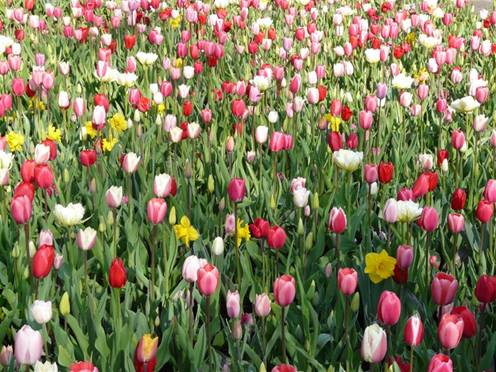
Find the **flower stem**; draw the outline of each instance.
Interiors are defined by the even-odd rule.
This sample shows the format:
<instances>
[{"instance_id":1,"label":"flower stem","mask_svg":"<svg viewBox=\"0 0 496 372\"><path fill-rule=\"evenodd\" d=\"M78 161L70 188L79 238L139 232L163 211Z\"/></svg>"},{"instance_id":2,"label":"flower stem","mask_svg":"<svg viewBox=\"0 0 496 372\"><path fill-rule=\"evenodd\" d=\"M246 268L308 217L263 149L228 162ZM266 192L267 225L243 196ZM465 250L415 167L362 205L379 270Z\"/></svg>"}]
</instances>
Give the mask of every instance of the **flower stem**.
<instances>
[{"instance_id":1,"label":"flower stem","mask_svg":"<svg viewBox=\"0 0 496 372\"><path fill-rule=\"evenodd\" d=\"M287 359L286 354L285 335L285 307L283 307L281 311L281 340L282 358L282 362L285 363Z\"/></svg>"}]
</instances>

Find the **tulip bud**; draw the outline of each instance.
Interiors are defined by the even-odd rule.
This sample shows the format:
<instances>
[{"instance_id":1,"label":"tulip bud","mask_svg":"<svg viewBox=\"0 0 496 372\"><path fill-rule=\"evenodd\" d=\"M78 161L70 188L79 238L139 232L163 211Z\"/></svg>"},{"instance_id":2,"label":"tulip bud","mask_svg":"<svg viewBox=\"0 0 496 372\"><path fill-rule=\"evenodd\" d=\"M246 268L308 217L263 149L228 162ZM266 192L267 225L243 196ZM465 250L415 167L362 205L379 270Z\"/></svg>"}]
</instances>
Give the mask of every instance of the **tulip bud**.
<instances>
[{"instance_id":1,"label":"tulip bud","mask_svg":"<svg viewBox=\"0 0 496 372\"><path fill-rule=\"evenodd\" d=\"M383 291L381 295L378 303L377 314L378 319L381 323L389 326L394 325L398 322L401 312L401 303L398 297L394 292L388 291Z\"/></svg>"},{"instance_id":2,"label":"tulip bud","mask_svg":"<svg viewBox=\"0 0 496 372\"><path fill-rule=\"evenodd\" d=\"M378 363L382 361L387 351L387 337L385 331L377 324L372 324L365 329L362 341L361 348L361 353L362 357L366 362L373 363Z\"/></svg>"},{"instance_id":3,"label":"tulip bud","mask_svg":"<svg viewBox=\"0 0 496 372\"><path fill-rule=\"evenodd\" d=\"M213 255L219 256L223 254L224 250L224 242L222 238L223 237L216 237L213 242L211 250Z\"/></svg>"},{"instance_id":4,"label":"tulip bud","mask_svg":"<svg viewBox=\"0 0 496 372\"><path fill-rule=\"evenodd\" d=\"M61 298L59 306L59 310L61 315L65 317L66 315L70 314L70 302L68 292L64 292L64 293Z\"/></svg>"},{"instance_id":5,"label":"tulip bud","mask_svg":"<svg viewBox=\"0 0 496 372\"><path fill-rule=\"evenodd\" d=\"M24 325L15 335L14 339L15 341L14 350L17 363L27 365L32 365L41 358L42 353L43 349L43 339L41 333L32 329L29 325Z\"/></svg>"},{"instance_id":6,"label":"tulip bud","mask_svg":"<svg viewBox=\"0 0 496 372\"><path fill-rule=\"evenodd\" d=\"M418 315L412 315L407 321L404 330L404 340L407 345L411 347L418 347L423 340L424 334L424 328L423 323L421 319Z\"/></svg>"},{"instance_id":7,"label":"tulip bud","mask_svg":"<svg viewBox=\"0 0 496 372\"><path fill-rule=\"evenodd\" d=\"M282 307L285 307L289 305L293 302L296 292L296 287L295 289L296 284L294 278L290 275L286 274L279 277L275 280L273 285L274 291L274 296L276 303Z\"/></svg>"}]
</instances>

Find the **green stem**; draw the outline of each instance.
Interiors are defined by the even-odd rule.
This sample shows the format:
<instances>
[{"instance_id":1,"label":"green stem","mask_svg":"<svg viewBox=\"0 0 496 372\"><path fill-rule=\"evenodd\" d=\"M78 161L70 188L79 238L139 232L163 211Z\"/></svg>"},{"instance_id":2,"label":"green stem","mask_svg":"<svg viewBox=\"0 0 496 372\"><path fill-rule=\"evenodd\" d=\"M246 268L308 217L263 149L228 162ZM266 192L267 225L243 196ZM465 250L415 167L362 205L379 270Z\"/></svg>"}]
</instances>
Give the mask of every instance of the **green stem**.
<instances>
[{"instance_id":1,"label":"green stem","mask_svg":"<svg viewBox=\"0 0 496 372\"><path fill-rule=\"evenodd\" d=\"M282 358L282 362L285 363L286 363L287 359L286 354L285 335L285 312L286 308L284 307L282 307L281 312L281 340Z\"/></svg>"}]
</instances>

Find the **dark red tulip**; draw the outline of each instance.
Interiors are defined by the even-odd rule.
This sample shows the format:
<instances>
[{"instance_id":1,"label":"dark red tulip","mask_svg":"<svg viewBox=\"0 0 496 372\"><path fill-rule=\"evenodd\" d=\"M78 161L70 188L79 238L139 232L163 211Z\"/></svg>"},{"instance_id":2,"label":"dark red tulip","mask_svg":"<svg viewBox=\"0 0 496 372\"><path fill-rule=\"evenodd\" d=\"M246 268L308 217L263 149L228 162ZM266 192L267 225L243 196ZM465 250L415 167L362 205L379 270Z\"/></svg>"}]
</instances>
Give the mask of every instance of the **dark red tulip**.
<instances>
[{"instance_id":1,"label":"dark red tulip","mask_svg":"<svg viewBox=\"0 0 496 372\"><path fill-rule=\"evenodd\" d=\"M399 284L404 284L408 282L408 268L404 269L403 269L396 264L394 269L393 278L394 281Z\"/></svg>"},{"instance_id":2,"label":"dark red tulip","mask_svg":"<svg viewBox=\"0 0 496 372\"><path fill-rule=\"evenodd\" d=\"M474 313L464 306L460 306L452 309L451 314L455 314L459 316L463 319L464 325L462 338L470 338L476 335L477 331L477 322Z\"/></svg>"},{"instance_id":3,"label":"dark red tulip","mask_svg":"<svg viewBox=\"0 0 496 372\"><path fill-rule=\"evenodd\" d=\"M332 131L328 133L327 140L329 147L333 152L336 151L340 150L342 147L342 138L339 132L333 131Z\"/></svg>"},{"instance_id":4,"label":"dark red tulip","mask_svg":"<svg viewBox=\"0 0 496 372\"><path fill-rule=\"evenodd\" d=\"M86 149L88 150L83 150L81 151L79 156L80 162L83 166L88 167L92 166L96 161L97 157L96 151L92 149Z\"/></svg>"},{"instance_id":5,"label":"dark red tulip","mask_svg":"<svg viewBox=\"0 0 496 372\"><path fill-rule=\"evenodd\" d=\"M19 196L26 196L32 201L33 201L35 192L35 187L32 183L28 182L20 182L16 187L14 191L14 198L18 197Z\"/></svg>"},{"instance_id":6,"label":"dark red tulip","mask_svg":"<svg viewBox=\"0 0 496 372\"><path fill-rule=\"evenodd\" d=\"M188 100L183 103L183 115L187 117L191 115L193 110L193 106L191 101Z\"/></svg>"},{"instance_id":7,"label":"dark red tulip","mask_svg":"<svg viewBox=\"0 0 496 372\"><path fill-rule=\"evenodd\" d=\"M460 210L464 209L464 208L466 201L467 196L464 190L460 188L457 188L453 193L451 197L451 208L454 210Z\"/></svg>"},{"instance_id":8,"label":"dark red tulip","mask_svg":"<svg viewBox=\"0 0 496 372\"><path fill-rule=\"evenodd\" d=\"M22 165L20 170L21 176L24 182L33 182L34 180L34 172L36 165L35 161L33 160L25 160Z\"/></svg>"},{"instance_id":9,"label":"dark red tulip","mask_svg":"<svg viewBox=\"0 0 496 372\"><path fill-rule=\"evenodd\" d=\"M440 167L442 164L444 160L449 158L449 154L447 150L443 149L440 149L437 153L437 165Z\"/></svg>"},{"instance_id":10,"label":"dark red tulip","mask_svg":"<svg viewBox=\"0 0 496 372\"><path fill-rule=\"evenodd\" d=\"M50 188L51 187L53 183L54 177L53 173L49 166L44 164L42 165L37 165L35 168L35 180L36 184L39 188L46 189Z\"/></svg>"},{"instance_id":11,"label":"dark red tulip","mask_svg":"<svg viewBox=\"0 0 496 372\"><path fill-rule=\"evenodd\" d=\"M493 277L486 274L482 274L479 278L476 285L475 291L475 295L479 302L486 304L492 302L496 300L496 282Z\"/></svg>"},{"instance_id":12,"label":"dark red tulip","mask_svg":"<svg viewBox=\"0 0 496 372\"><path fill-rule=\"evenodd\" d=\"M425 174L427 174L429 182L428 191L431 192L435 190L438 184L438 176L437 172L433 171L435 172L425 172Z\"/></svg>"},{"instance_id":13,"label":"dark red tulip","mask_svg":"<svg viewBox=\"0 0 496 372\"><path fill-rule=\"evenodd\" d=\"M136 42L136 35L125 35L124 38L124 42L125 48L129 50L133 48Z\"/></svg>"},{"instance_id":14,"label":"dark red tulip","mask_svg":"<svg viewBox=\"0 0 496 372\"><path fill-rule=\"evenodd\" d=\"M253 237L259 239L263 238L267 238L268 233L270 228L270 226L269 222L261 218L256 218L253 223L249 225L250 232Z\"/></svg>"}]
</instances>

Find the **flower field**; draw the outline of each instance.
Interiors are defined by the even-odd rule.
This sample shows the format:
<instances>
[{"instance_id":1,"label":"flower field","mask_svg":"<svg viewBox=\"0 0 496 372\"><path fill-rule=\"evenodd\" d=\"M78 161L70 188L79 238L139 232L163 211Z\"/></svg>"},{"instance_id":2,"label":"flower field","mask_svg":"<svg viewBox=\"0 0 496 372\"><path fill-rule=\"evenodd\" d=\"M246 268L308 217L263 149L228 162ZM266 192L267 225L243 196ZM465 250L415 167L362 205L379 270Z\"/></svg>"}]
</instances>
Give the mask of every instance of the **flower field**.
<instances>
[{"instance_id":1,"label":"flower field","mask_svg":"<svg viewBox=\"0 0 496 372\"><path fill-rule=\"evenodd\" d=\"M0 0L0 362L5 371L68 372L151 371L496 371L496 227L493 220L496 197L496 10L477 10L466 0L421 1L267 0L164 1L156 0Z\"/></svg>"}]
</instances>

